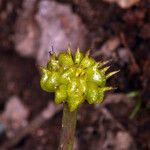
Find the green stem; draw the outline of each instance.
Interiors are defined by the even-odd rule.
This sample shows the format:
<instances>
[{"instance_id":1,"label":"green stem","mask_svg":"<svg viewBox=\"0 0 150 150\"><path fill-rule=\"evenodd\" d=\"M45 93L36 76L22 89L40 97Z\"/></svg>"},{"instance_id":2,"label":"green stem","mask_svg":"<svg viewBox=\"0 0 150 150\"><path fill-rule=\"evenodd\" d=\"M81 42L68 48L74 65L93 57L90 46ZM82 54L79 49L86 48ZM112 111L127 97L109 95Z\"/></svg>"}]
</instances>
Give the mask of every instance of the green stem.
<instances>
[{"instance_id":1,"label":"green stem","mask_svg":"<svg viewBox=\"0 0 150 150\"><path fill-rule=\"evenodd\" d=\"M136 115L140 109L141 107L142 102L141 99L138 99L134 108L129 117L129 119L133 119Z\"/></svg>"},{"instance_id":2,"label":"green stem","mask_svg":"<svg viewBox=\"0 0 150 150\"><path fill-rule=\"evenodd\" d=\"M74 139L75 131L76 127L77 115L77 110L76 110L72 112L69 111L68 106L67 104L64 104L63 114L62 121L62 128L60 142L59 150L71 150L73 149Z\"/></svg>"}]
</instances>

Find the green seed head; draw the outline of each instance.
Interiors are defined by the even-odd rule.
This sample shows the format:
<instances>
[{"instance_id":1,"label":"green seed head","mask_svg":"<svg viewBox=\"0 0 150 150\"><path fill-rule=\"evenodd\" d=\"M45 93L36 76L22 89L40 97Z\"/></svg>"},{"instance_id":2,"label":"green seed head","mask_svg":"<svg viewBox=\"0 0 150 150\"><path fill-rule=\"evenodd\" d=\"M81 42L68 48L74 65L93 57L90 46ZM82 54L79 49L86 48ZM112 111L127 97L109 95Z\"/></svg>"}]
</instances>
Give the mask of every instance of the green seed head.
<instances>
[{"instance_id":1,"label":"green seed head","mask_svg":"<svg viewBox=\"0 0 150 150\"><path fill-rule=\"evenodd\" d=\"M108 63L106 62L101 62L97 63L94 59L89 56L89 51L85 56L78 48L73 57L70 49L69 49L65 52L61 52L57 58L54 52L50 52L50 60L48 61L47 68L41 67L42 73L41 79L40 81L41 87L44 91L51 92L55 92L55 103L57 104L64 103L68 103L68 104L70 111L73 111L77 109L80 104L84 102L85 99L90 104L95 104L100 103L103 101L105 92L114 88L110 87L106 87L106 80L117 72L118 71L111 72L107 75L106 72L109 68L110 67L103 67Z\"/></svg>"}]
</instances>

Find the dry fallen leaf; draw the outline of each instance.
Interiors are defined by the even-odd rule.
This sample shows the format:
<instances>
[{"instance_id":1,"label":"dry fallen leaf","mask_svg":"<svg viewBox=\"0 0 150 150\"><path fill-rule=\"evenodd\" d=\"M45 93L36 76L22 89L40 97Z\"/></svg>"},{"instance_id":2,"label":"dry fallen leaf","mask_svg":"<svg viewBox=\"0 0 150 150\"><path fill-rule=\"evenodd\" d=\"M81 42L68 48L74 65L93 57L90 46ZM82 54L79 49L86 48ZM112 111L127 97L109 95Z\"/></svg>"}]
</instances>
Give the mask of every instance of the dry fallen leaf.
<instances>
[{"instance_id":1,"label":"dry fallen leaf","mask_svg":"<svg viewBox=\"0 0 150 150\"><path fill-rule=\"evenodd\" d=\"M126 9L131 7L140 1L141 0L103 0L110 3L117 3L121 8Z\"/></svg>"}]
</instances>

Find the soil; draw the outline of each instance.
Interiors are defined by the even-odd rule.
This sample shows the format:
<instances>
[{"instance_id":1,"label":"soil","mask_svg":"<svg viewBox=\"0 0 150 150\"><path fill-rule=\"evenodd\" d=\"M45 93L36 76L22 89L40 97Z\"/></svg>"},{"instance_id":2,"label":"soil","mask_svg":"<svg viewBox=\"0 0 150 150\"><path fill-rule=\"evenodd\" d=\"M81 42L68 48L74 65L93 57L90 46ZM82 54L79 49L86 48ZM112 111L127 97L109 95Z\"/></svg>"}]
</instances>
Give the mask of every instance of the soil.
<instances>
[{"instance_id":1,"label":"soil","mask_svg":"<svg viewBox=\"0 0 150 150\"><path fill-rule=\"evenodd\" d=\"M80 107L79 111L76 136L75 147L76 150L123 150L118 146L119 140L116 141L118 133L127 133L128 139L133 139L128 141L124 142L125 150L146 150L150 149L150 145L149 141L150 137L150 69L150 41L150 12L148 0L142 0L130 8L126 9L120 8L117 4L94 0L93 1L89 0L80 2L75 0L56 0L60 3L71 6L73 12L79 16L86 27L88 32L88 41L93 54L98 51L101 51L103 46L107 43L108 40L118 36L120 42L117 47L111 51L104 49L101 56L95 56L96 59L112 59L112 70L120 69L120 73L114 76L114 78L109 80L108 84L118 87L116 90L108 94L116 95L116 98L112 98L112 102L103 106L91 106L85 103ZM39 84L40 78L40 73L35 58L23 57L16 52L14 44L11 38L13 34L15 26L13 23L17 18L17 13L14 8L21 9L21 2L14 1L13 8L10 12L6 12L9 18L4 19L0 19L0 101L0 119L11 96L17 95L29 113L27 120L28 124L45 109L49 102L52 102L54 95L42 91ZM62 109L56 113L52 118L43 122L37 129L21 138L17 144L11 146L7 149L14 150L53 150L58 149L61 124ZM13 139L8 137L7 128L1 128L8 125L0 121L0 150L4 144ZM138 104L138 99L141 103L140 108L136 114L131 120L129 116L131 113ZM0 16L5 13L5 7L9 1L1 1L0 8ZM129 100L126 95L133 91L138 91L137 95ZM117 103L113 102L120 97L117 94L125 95ZM111 116L104 112L103 109L110 112ZM20 127L18 134L25 127Z\"/></svg>"}]
</instances>

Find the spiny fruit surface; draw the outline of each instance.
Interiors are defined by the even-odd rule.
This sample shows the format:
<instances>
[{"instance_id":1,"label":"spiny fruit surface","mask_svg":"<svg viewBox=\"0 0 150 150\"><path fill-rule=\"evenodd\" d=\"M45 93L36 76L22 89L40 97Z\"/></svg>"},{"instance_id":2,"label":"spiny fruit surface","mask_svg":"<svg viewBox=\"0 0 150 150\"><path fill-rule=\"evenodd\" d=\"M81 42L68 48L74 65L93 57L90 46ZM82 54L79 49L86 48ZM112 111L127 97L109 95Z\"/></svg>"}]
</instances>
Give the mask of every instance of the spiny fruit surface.
<instances>
[{"instance_id":1,"label":"spiny fruit surface","mask_svg":"<svg viewBox=\"0 0 150 150\"><path fill-rule=\"evenodd\" d=\"M106 87L106 80L117 72L118 71L111 72L107 75L106 72L109 68L110 67L103 67L108 63L106 62L96 62L93 58L89 56L89 52L88 51L85 55L79 50L81 49L77 49L74 55L74 58L73 56L70 49L67 50L67 51L59 53L57 57L54 52L50 52L50 59L47 64L47 68L41 67L40 67L42 71L42 74L40 82L41 87L44 91L51 92L55 92L55 103L57 104L64 103L68 103L69 109L71 112L77 109L80 104L84 102L85 99L90 104L95 104L100 103L103 101L105 92L114 88L110 87Z\"/></svg>"}]
</instances>

